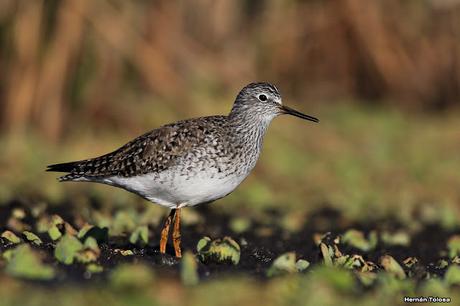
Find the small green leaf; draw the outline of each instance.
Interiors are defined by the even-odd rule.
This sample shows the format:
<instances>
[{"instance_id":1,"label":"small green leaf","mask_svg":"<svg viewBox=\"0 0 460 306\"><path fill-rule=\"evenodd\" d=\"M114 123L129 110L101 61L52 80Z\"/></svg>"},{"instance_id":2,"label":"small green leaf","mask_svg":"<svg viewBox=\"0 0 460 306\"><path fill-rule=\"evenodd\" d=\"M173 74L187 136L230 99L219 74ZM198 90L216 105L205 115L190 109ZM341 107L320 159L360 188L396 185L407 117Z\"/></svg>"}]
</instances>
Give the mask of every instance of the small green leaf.
<instances>
[{"instance_id":1,"label":"small green leaf","mask_svg":"<svg viewBox=\"0 0 460 306\"><path fill-rule=\"evenodd\" d=\"M67 265L72 264L77 256L78 252L82 250L84 246L75 236L65 234L59 241L56 246L54 254L58 261L62 263Z\"/></svg>"},{"instance_id":2,"label":"small green leaf","mask_svg":"<svg viewBox=\"0 0 460 306\"><path fill-rule=\"evenodd\" d=\"M386 271L400 279L405 279L406 275L403 269L399 264L392 256L388 255L385 255L380 258L380 262L383 267Z\"/></svg>"},{"instance_id":3,"label":"small green leaf","mask_svg":"<svg viewBox=\"0 0 460 306\"><path fill-rule=\"evenodd\" d=\"M32 232L28 231L23 231L23 235L25 236L26 240L37 246L42 244L42 240L36 235Z\"/></svg>"},{"instance_id":4,"label":"small green leaf","mask_svg":"<svg viewBox=\"0 0 460 306\"><path fill-rule=\"evenodd\" d=\"M65 222L59 215L55 214L51 216L50 224L53 225L63 225Z\"/></svg>"},{"instance_id":5,"label":"small green leaf","mask_svg":"<svg viewBox=\"0 0 460 306\"><path fill-rule=\"evenodd\" d=\"M201 252L211 241L211 238L207 237L203 237L205 238L200 239L198 243L197 244L197 252Z\"/></svg>"},{"instance_id":6,"label":"small green leaf","mask_svg":"<svg viewBox=\"0 0 460 306\"><path fill-rule=\"evenodd\" d=\"M408 233L403 231L400 231L392 233L386 231L381 234L381 238L384 244L392 246L409 246L411 241L411 239Z\"/></svg>"},{"instance_id":7,"label":"small green leaf","mask_svg":"<svg viewBox=\"0 0 460 306\"><path fill-rule=\"evenodd\" d=\"M85 249L89 249L94 251L98 253L100 253L100 249L97 242L95 238L91 237L87 237L84 243L84 247Z\"/></svg>"},{"instance_id":8,"label":"small green leaf","mask_svg":"<svg viewBox=\"0 0 460 306\"><path fill-rule=\"evenodd\" d=\"M78 233L77 237L82 241L85 241L88 237L92 237L95 238L98 243L103 243L108 241L108 228L106 227L100 228L102 227L100 227L87 224L86 225L82 227Z\"/></svg>"},{"instance_id":9,"label":"small green leaf","mask_svg":"<svg viewBox=\"0 0 460 306\"><path fill-rule=\"evenodd\" d=\"M460 235L454 235L448 239L447 244L449 252L449 257L452 258L453 258L460 255Z\"/></svg>"},{"instance_id":10,"label":"small green leaf","mask_svg":"<svg viewBox=\"0 0 460 306\"><path fill-rule=\"evenodd\" d=\"M101 252L99 247L95 238L94 238L90 236L85 240L84 245L83 244L84 249L79 251L78 252L75 257L79 262L83 263L87 263L96 261L98 257L99 257Z\"/></svg>"},{"instance_id":11,"label":"small green leaf","mask_svg":"<svg viewBox=\"0 0 460 306\"><path fill-rule=\"evenodd\" d=\"M189 286L198 284L199 280L198 272L197 270L198 268L195 256L190 252L188 250L184 255L181 261L181 279L183 284Z\"/></svg>"},{"instance_id":12,"label":"small green leaf","mask_svg":"<svg viewBox=\"0 0 460 306\"><path fill-rule=\"evenodd\" d=\"M99 255L95 252L89 249L84 249L86 250L82 250L76 253L74 257L78 262L83 263L89 263L94 262L97 260L98 256Z\"/></svg>"},{"instance_id":13,"label":"small green leaf","mask_svg":"<svg viewBox=\"0 0 460 306\"><path fill-rule=\"evenodd\" d=\"M305 270L310 266L310 262L307 262L309 261L303 259L299 259L296 263L296 267L299 272L301 272Z\"/></svg>"},{"instance_id":14,"label":"small green leaf","mask_svg":"<svg viewBox=\"0 0 460 306\"><path fill-rule=\"evenodd\" d=\"M130 236L130 240L129 238L130 243L139 245L140 246L144 246L148 244L149 234L148 228L145 224L144 226L140 226L136 228L132 234Z\"/></svg>"},{"instance_id":15,"label":"small green leaf","mask_svg":"<svg viewBox=\"0 0 460 306\"><path fill-rule=\"evenodd\" d=\"M325 243L321 242L319 246L320 246L320 250L324 260L324 264L329 267L333 266L333 262L332 260L334 252L333 252L332 248L327 246Z\"/></svg>"},{"instance_id":16,"label":"small green leaf","mask_svg":"<svg viewBox=\"0 0 460 306\"><path fill-rule=\"evenodd\" d=\"M242 217L235 217L237 218L232 218L229 225L231 230L237 234L242 233L246 231L250 228L251 224L251 223L250 219Z\"/></svg>"},{"instance_id":17,"label":"small green leaf","mask_svg":"<svg viewBox=\"0 0 460 306\"><path fill-rule=\"evenodd\" d=\"M9 274L13 276L20 277L28 279L43 280L48 280L54 278L55 272L53 268L42 263L37 253L31 249L30 245L24 244L14 248L16 249L9 250L9 254L6 256L10 258L9 259L5 271Z\"/></svg>"},{"instance_id":18,"label":"small green leaf","mask_svg":"<svg viewBox=\"0 0 460 306\"><path fill-rule=\"evenodd\" d=\"M442 269L447 268L449 264L447 260L443 259L441 259L437 261L436 266L437 268Z\"/></svg>"},{"instance_id":19,"label":"small green leaf","mask_svg":"<svg viewBox=\"0 0 460 306\"><path fill-rule=\"evenodd\" d=\"M11 231L7 230L1 234L1 237L5 239L9 242L13 244L17 244L21 243L21 239L15 234Z\"/></svg>"},{"instance_id":20,"label":"small green leaf","mask_svg":"<svg viewBox=\"0 0 460 306\"><path fill-rule=\"evenodd\" d=\"M369 251L375 248L377 244L377 235L375 231L371 231L369 234L368 239L366 239L363 232L354 229L350 229L344 234L342 239L343 243L347 244L353 247L361 250L365 252Z\"/></svg>"},{"instance_id":21,"label":"small green leaf","mask_svg":"<svg viewBox=\"0 0 460 306\"><path fill-rule=\"evenodd\" d=\"M62 237L62 234L56 225L52 225L48 230L47 232L51 240L55 241Z\"/></svg>"},{"instance_id":22,"label":"small green leaf","mask_svg":"<svg viewBox=\"0 0 460 306\"><path fill-rule=\"evenodd\" d=\"M290 252L281 255L274 260L271 266L267 271L267 276L270 277L287 273L293 273L298 271L298 269L296 265L296 256L295 252Z\"/></svg>"},{"instance_id":23,"label":"small green leaf","mask_svg":"<svg viewBox=\"0 0 460 306\"><path fill-rule=\"evenodd\" d=\"M103 272L104 268L103 267L99 265L94 263L91 263L87 265L86 270L87 271L94 274Z\"/></svg>"},{"instance_id":24,"label":"small green leaf","mask_svg":"<svg viewBox=\"0 0 460 306\"><path fill-rule=\"evenodd\" d=\"M130 256L134 255L134 252L131 250L119 250L119 253L124 256Z\"/></svg>"},{"instance_id":25,"label":"small green leaf","mask_svg":"<svg viewBox=\"0 0 460 306\"><path fill-rule=\"evenodd\" d=\"M211 242L209 238L205 237L198 242L197 248L199 257L202 262L210 262L221 263L230 262L235 265L239 264L240 256L240 248L237 242L235 242L232 238L228 237L224 237L223 239L217 239L212 241Z\"/></svg>"},{"instance_id":26,"label":"small green leaf","mask_svg":"<svg viewBox=\"0 0 460 306\"><path fill-rule=\"evenodd\" d=\"M132 210L119 210L115 215L112 225L110 229L110 235L119 235L123 233L126 233L133 232L136 228L138 216L136 211Z\"/></svg>"},{"instance_id":27,"label":"small green leaf","mask_svg":"<svg viewBox=\"0 0 460 306\"><path fill-rule=\"evenodd\" d=\"M460 267L456 265L451 265L446 272L444 279L445 279L446 284L451 285L460 285Z\"/></svg>"}]
</instances>

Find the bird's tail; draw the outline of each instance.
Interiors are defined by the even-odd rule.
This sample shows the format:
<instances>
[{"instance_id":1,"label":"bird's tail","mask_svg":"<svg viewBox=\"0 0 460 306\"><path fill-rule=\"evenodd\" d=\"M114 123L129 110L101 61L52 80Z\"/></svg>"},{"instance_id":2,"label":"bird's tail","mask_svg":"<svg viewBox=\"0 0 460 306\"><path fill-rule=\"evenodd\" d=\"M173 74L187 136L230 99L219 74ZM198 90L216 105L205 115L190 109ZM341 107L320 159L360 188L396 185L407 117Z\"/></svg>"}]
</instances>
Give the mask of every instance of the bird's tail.
<instances>
[{"instance_id":1,"label":"bird's tail","mask_svg":"<svg viewBox=\"0 0 460 306\"><path fill-rule=\"evenodd\" d=\"M76 180L83 177L81 176L83 175L76 173L72 173L78 170L78 169L81 163L80 161L75 161L77 162L71 162L56 164L48 165L46 171L51 172L66 172L70 173L58 178L59 181L71 181Z\"/></svg>"},{"instance_id":2,"label":"bird's tail","mask_svg":"<svg viewBox=\"0 0 460 306\"><path fill-rule=\"evenodd\" d=\"M78 166L80 162L66 162L68 163L63 163L48 165L46 171L51 172L71 172L77 169Z\"/></svg>"}]
</instances>

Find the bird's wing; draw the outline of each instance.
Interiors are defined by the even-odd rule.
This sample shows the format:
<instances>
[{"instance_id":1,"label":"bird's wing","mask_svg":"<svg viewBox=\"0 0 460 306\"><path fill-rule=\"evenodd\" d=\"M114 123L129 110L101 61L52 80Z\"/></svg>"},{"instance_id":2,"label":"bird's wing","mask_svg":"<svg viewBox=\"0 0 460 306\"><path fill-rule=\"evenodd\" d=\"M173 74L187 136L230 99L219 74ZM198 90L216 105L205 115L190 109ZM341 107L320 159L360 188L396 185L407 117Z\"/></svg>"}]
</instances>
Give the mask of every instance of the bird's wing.
<instances>
[{"instance_id":1,"label":"bird's wing","mask_svg":"<svg viewBox=\"0 0 460 306\"><path fill-rule=\"evenodd\" d=\"M96 178L112 176L118 176L129 177L149 173L159 173L174 165L178 158L198 146L204 144L208 135L217 132L209 128L205 121L214 121L214 127L222 125L224 121L223 116L216 116L212 117L205 117L183 121L167 125L144 134L129 142L118 149L112 152L102 156L85 160L52 165L48 166L47 171L68 172L69 174L60 178L61 181L73 180L80 178Z\"/></svg>"}]
</instances>

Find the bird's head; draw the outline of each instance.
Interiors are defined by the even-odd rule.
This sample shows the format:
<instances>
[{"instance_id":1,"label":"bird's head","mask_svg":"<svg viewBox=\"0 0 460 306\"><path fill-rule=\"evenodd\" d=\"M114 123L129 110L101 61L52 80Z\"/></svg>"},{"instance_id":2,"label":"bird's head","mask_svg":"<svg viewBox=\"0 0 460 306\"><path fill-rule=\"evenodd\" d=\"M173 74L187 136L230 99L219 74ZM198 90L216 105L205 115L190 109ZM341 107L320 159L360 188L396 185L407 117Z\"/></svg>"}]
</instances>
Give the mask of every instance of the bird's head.
<instances>
[{"instance_id":1,"label":"bird's head","mask_svg":"<svg viewBox=\"0 0 460 306\"><path fill-rule=\"evenodd\" d=\"M278 90L274 85L264 82L258 83L250 83L241 90L237 96L232 109L230 116L238 116L247 115L264 120L270 121L279 115L286 114L292 115L303 119L315 122L320 122L317 118L304 114L282 104L282 98Z\"/></svg>"}]
</instances>

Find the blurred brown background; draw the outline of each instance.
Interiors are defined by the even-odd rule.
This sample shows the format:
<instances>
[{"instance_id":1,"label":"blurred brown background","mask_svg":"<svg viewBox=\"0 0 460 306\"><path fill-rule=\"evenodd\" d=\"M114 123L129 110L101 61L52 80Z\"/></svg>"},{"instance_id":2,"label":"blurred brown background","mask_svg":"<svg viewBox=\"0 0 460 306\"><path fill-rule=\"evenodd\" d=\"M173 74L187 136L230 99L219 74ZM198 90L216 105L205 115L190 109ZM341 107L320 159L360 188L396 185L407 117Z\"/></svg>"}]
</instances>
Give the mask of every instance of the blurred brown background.
<instances>
[{"instance_id":1,"label":"blurred brown background","mask_svg":"<svg viewBox=\"0 0 460 306\"><path fill-rule=\"evenodd\" d=\"M0 78L1 134L16 135L32 131L52 142L58 141L70 130L86 124L94 128L107 127L141 130L131 109L136 108L151 112L155 123L165 116L171 120L205 113L200 107L200 101L211 100L215 108L226 113L237 91L249 81L264 80L277 84L284 95L299 103L324 103L328 101L345 100L394 105L406 109L438 110L458 105L460 93L460 0L361 1L357 0L335 1L286 1L266 0L248 1L202 0L198 1L44 0L1 0L0 5Z\"/></svg>"},{"instance_id":2,"label":"blurred brown background","mask_svg":"<svg viewBox=\"0 0 460 306\"><path fill-rule=\"evenodd\" d=\"M4 149L0 157L0 204L22 197L65 203L66 199L88 201L88 194L126 207L130 199L145 203L131 194L105 186L86 184L56 184L56 174L44 172L46 165L97 156L115 149L141 133L170 122L193 117L227 113L238 91L251 81L270 81L279 87L287 104L321 119L321 125L307 124L293 118L277 119L272 125L264 143L264 151L254 172L236 192L211 206L242 213L249 209L256 211L271 207L288 210L298 217L300 212L331 205L357 218L371 218L389 213L410 220L422 205L427 205L447 224L456 224L460 211L460 123L458 119L460 96L460 0L387 0L383 1L345 0L278 1L274 0L240 1L210 0L188 1L57 0L0 0L0 146Z\"/></svg>"}]
</instances>

